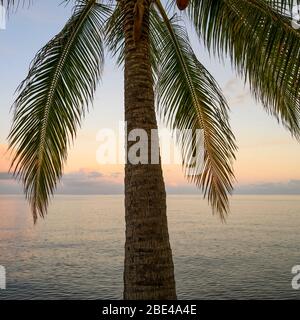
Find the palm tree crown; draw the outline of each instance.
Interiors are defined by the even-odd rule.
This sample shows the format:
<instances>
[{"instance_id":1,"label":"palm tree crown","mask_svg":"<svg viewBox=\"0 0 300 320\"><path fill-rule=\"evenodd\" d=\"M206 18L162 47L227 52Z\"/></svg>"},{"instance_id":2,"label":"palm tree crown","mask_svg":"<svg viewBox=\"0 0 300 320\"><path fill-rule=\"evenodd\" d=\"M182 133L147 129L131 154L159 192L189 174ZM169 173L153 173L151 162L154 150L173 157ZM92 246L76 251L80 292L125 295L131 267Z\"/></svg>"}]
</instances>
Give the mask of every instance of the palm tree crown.
<instances>
[{"instance_id":1,"label":"palm tree crown","mask_svg":"<svg viewBox=\"0 0 300 320\"><path fill-rule=\"evenodd\" d=\"M74 3L73 15L62 30L38 52L31 65L29 73L18 89L18 96L14 105L14 118L9 138L9 146L13 153L11 171L23 182L26 195L30 202L34 218L45 215L49 199L62 175L68 149L92 100L103 66L103 49L106 45L121 65L124 60L124 18L123 1L65 0ZM185 10L186 15L191 21L197 33L211 52L220 57L229 56L232 64L250 87L255 98L290 131L295 138L300 139L300 32L291 26L291 10L296 1L288 0L275 1L269 0L191 0L177 2L178 7ZM187 177L203 191L214 211L224 218L229 210L228 196L233 190L234 175L232 167L236 149L235 139L229 125L228 106L219 86L194 53L184 24L175 6L176 0L169 0L167 7L158 0L152 0L150 11L150 34L152 67L155 83L158 113L171 129L203 129L205 153L200 173ZM190 139L182 138L178 140L182 151L184 168L188 168L196 147ZM134 40L139 41L143 15L143 0L138 0L135 7ZM27 1L0 0L1 5L12 7Z\"/></svg>"}]
</instances>

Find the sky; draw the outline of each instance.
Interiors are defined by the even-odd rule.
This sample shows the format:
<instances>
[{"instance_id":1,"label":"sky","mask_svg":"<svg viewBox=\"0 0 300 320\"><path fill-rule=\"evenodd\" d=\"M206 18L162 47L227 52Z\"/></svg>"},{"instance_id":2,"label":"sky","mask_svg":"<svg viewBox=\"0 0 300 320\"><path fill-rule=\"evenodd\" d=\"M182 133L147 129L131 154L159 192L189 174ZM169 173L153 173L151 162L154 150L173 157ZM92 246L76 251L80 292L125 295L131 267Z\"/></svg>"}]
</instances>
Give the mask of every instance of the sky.
<instances>
[{"instance_id":1,"label":"sky","mask_svg":"<svg viewBox=\"0 0 300 320\"><path fill-rule=\"evenodd\" d=\"M221 62L216 57L210 57L203 45L191 31L191 41L197 55L200 60L216 79L221 87L228 101L230 108L230 122L238 144L237 160L234 164L236 179L235 189L237 193L260 193L264 194L276 193L300 194L300 146L281 125L277 123L276 119L267 114L261 105L252 98L248 88L232 69L228 60ZM9 166L9 156L6 152L7 148L7 142L6 138L9 132L12 116L10 109L15 97L15 89L27 74L30 62L38 50L60 31L71 14L72 6L61 5L61 0L35 0L30 8L21 8L16 12L11 14L7 22L5 30L0 30L0 194L21 193L21 187L7 174ZM107 53L104 74L98 88L93 106L79 131L74 145L69 152L68 160L65 166L65 173L57 192L71 194L108 194L119 193L123 191L123 165L104 165L97 162L96 155L101 143L97 139L98 132L107 127L118 132L119 122L123 120L123 79L122 68L118 68ZM166 185L168 193L194 193L199 192L195 187L187 183L180 165L170 164L163 167Z\"/></svg>"}]
</instances>

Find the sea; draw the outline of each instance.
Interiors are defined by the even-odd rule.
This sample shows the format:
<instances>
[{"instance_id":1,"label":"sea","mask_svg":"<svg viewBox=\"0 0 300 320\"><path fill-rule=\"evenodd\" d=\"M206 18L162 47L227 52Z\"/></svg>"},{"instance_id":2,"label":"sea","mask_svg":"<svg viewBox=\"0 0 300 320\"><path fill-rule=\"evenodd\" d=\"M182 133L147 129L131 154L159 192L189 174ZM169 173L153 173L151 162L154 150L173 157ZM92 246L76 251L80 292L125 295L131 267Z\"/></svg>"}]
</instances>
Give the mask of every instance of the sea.
<instances>
[{"instance_id":1,"label":"sea","mask_svg":"<svg viewBox=\"0 0 300 320\"><path fill-rule=\"evenodd\" d=\"M178 299L300 299L300 291L291 285L294 276L292 268L300 264L300 195L236 195L231 198L231 212L224 224L211 210L206 201L200 195L169 195L167 202L170 240L173 252ZM0 265L6 269L6 290L0 290L0 299L122 299L125 230L124 211L124 197L120 195L104 196L55 196L51 203L47 217L34 226L28 205L22 196L4 196L0 197Z\"/></svg>"}]
</instances>

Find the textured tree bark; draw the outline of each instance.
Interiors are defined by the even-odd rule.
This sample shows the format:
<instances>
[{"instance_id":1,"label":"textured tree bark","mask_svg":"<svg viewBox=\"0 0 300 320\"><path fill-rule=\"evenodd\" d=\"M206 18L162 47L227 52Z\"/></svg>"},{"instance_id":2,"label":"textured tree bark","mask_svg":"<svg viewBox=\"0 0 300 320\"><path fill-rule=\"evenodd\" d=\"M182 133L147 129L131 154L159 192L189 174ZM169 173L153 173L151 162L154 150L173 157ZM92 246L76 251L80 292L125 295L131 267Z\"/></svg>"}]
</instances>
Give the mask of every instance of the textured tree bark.
<instances>
[{"instance_id":1,"label":"textured tree bark","mask_svg":"<svg viewBox=\"0 0 300 320\"><path fill-rule=\"evenodd\" d=\"M136 164L127 163L125 167L125 206L126 232L125 255L124 284L124 300L153 300L160 299L165 300L176 299L176 293L174 275L174 269L168 231L166 211L166 195L160 160L158 164ZM151 146L151 129L157 129L157 124L155 112L153 81L149 52L149 8L151 0L143 0L144 12L142 28L139 40L135 42L136 38L134 34L134 8L137 0L123 0L125 15L124 31L125 35L125 118L128 132L134 129L143 129L148 133L149 153ZM127 151L131 147L133 143L127 143Z\"/></svg>"}]
</instances>

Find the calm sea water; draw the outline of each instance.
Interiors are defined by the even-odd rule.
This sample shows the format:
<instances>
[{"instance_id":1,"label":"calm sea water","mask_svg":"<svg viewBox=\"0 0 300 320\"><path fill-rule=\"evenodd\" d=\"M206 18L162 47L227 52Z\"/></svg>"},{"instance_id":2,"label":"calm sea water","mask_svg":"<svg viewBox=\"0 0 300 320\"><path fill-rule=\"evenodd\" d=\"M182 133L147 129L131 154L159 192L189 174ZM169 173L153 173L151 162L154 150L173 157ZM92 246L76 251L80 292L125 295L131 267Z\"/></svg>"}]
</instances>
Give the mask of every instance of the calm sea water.
<instances>
[{"instance_id":1,"label":"calm sea water","mask_svg":"<svg viewBox=\"0 0 300 320\"><path fill-rule=\"evenodd\" d=\"M232 212L226 224L221 224L217 217L212 217L208 205L198 196L168 196L168 213L171 244L173 249L178 295L180 299L300 299L300 291L293 290L291 286L291 267L300 263L300 196L235 196L232 200ZM22 197L12 196L0 196L0 264L7 268L7 291L0 290L0 299L122 299L122 291L124 230L123 196L56 196L51 206L47 219L34 227L26 204Z\"/></svg>"}]
</instances>

